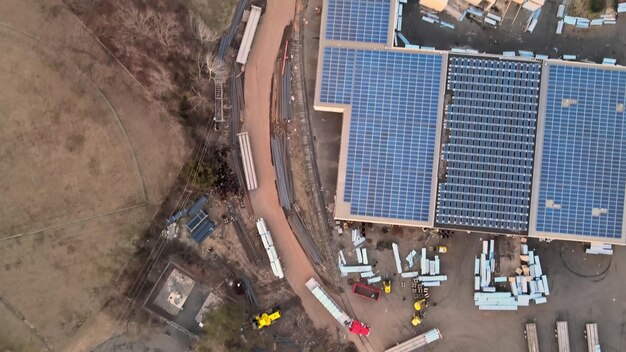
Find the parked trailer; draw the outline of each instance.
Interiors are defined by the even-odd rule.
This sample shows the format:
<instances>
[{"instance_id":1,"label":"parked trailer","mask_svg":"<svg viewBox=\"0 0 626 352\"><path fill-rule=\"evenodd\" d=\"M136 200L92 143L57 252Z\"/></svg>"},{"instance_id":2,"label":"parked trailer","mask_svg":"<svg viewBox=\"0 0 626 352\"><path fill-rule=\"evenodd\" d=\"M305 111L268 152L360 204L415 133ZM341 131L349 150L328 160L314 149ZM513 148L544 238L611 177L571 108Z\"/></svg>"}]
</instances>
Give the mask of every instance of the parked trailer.
<instances>
[{"instance_id":1,"label":"parked trailer","mask_svg":"<svg viewBox=\"0 0 626 352\"><path fill-rule=\"evenodd\" d=\"M361 296L374 301L378 301L379 297L380 297L381 291L375 288L359 283L354 283L352 292L357 295Z\"/></svg>"},{"instance_id":2,"label":"parked trailer","mask_svg":"<svg viewBox=\"0 0 626 352\"><path fill-rule=\"evenodd\" d=\"M410 352L414 351L419 348L427 345L433 342L442 338L442 336L439 330L435 328L423 334L414 337L393 347L386 349L385 352Z\"/></svg>"},{"instance_id":3,"label":"parked trailer","mask_svg":"<svg viewBox=\"0 0 626 352\"><path fill-rule=\"evenodd\" d=\"M556 321L556 334L558 346L558 352L570 352L569 336L568 329L568 323L565 321Z\"/></svg>"},{"instance_id":4,"label":"parked trailer","mask_svg":"<svg viewBox=\"0 0 626 352\"><path fill-rule=\"evenodd\" d=\"M528 345L528 351L531 352L539 352L539 348L537 331L535 323L527 323L526 326L526 334Z\"/></svg>"},{"instance_id":5,"label":"parked trailer","mask_svg":"<svg viewBox=\"0 0 626 352\"><path fill-rule=\"evenodd\" d=\"M250 13L241 44L236 58L236 62L240 64L245 65L247 61L250 51L253 39L258 25L262 10L261 8L253 5L251 7Z\"/></svg>"},{"instance_id":6,"label":"parked trailer","mask_svg":"<svg viewBox=\"0 0 626 352\"><path fill-rule=\"evenodd\" d=\"M587 323L586 326L586 337L587 341L588 349L589 352L599 352L601 351L598 334L597 325L596 323Z\"/></svg>"},{"instance_id":7,"label":"parked trailer","mask_svg":"<svg viewBox=\"0 0 626 352\"><path fill-rule=\"evenodd\" d=\"M310 278L305 284L305 285L324 307L340 324L348 329L352 333L367 336L370 332L369 326L356 320L354 320L347 315L314 278Z\"/></svg>"},{"instance_id":8,"label":"parked trailer","mask_svg":"<svg viewBox=\"0 0 626 352\"><path fill-rule=\"evenodd\" d=\"M243 165L246 181L247 189L250 191L255 189L258 187L254 164L251 151L249 136L247 132L243 132L238 134L238 136Z\"/></svg>"}]
</instances>

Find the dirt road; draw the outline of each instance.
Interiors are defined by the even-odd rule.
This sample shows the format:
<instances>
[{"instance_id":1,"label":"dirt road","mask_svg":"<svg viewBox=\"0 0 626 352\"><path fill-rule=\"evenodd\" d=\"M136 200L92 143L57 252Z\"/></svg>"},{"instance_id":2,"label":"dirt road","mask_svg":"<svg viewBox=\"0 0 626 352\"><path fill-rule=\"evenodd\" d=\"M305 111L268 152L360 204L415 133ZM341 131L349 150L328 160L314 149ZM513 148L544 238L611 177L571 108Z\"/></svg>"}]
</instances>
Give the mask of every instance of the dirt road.
<instances>
[{"instance_id":1,"label":"dirt road","mask_svg":"<svg viewBox=\"0 0 626 352\"><path fill-rule=\"evenodd\" d=\"M303 285L310 277L318 277L290 228L278 200L278 196L275 184L276 174L271 162L269 121L271 80L275 60L277 56L284 28L292 21L295 9L295 0L270 0L260 22L246 67L245 90L246 103L245 120L242 130L249 133L259 188L249 193L256 217L264 218L272 235L285 270L286 277L294 292L301 298L303 306L316 327L327 329L334 334L340 327L332 317L324 311L320 304Z\"/></svg>"}]
</instances>

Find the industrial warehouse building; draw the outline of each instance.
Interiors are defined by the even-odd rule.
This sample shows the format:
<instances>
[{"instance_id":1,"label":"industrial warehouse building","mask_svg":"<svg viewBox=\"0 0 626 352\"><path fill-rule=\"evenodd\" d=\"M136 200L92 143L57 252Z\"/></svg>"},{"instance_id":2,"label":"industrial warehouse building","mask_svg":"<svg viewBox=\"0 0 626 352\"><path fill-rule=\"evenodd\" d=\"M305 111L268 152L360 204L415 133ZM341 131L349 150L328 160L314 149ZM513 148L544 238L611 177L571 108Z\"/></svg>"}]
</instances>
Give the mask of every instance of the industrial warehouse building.
<instances>
[{"instance_id":1,"label":"industrial warehouse building","mask_svg":"<svg viewBox=\"0 0 626 352\"><path fill-rule=\"evenodd\" d=\"M626 102L626 69L622 67L561 61L393 47L397 0L325 0L323 11L315 100L316 110L344 113L335 212L336 219L425 227L434 227L557 239L624 244L626 239L626 127L624 109Z\"/></svg>"}]
</instances>

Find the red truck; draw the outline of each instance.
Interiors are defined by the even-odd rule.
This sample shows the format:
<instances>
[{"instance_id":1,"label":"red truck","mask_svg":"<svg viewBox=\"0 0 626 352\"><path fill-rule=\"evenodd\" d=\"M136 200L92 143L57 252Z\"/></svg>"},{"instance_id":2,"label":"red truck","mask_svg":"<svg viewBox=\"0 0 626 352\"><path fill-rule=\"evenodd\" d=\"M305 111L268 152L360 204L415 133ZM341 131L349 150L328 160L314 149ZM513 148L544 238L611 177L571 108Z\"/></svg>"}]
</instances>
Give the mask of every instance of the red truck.
<instances>
[{"instance_id":1,"label":"red truck","mask_svg":"<svg viewBox=\"0 0 626 352\"><path fill-rule=\"evenodd\" d=\"M367 298L371 300L378 301L379 297L380 297L381 291L375 288L359 283L355 283L353 286L353 290L352 292L357 295Z\"/></svg>"}]
</instances>

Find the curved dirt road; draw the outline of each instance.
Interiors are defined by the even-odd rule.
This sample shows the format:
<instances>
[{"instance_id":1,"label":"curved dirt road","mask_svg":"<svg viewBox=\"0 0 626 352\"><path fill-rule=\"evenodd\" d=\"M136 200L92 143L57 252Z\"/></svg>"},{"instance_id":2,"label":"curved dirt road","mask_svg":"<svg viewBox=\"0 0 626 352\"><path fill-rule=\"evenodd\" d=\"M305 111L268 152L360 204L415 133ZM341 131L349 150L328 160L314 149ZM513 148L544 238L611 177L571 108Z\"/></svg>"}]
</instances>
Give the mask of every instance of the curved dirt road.
<instances>
[{"instance_id":1,"label":"curved dirt road","mask_svg":"<svg viewBox=\"0 0 626 352\"><path fill-rule=\"evenodd\" d=\"M305 310L317 328L324 328L334 335L338 328L341 333L346 333L312 295L304 285L309 278L314 277L321 282L319 278L291 230L278 200L278 193L275 185L276 175L271 161L269 121L271 81L275 60L278 55L284 28L293 20L295 9L295 0L269 0L265 11L262 15L245 71L246 72L244 89L246 98L245 121L241 131L247 131L249 135L259 188L249 193L256 217L264 218L268 227L271 232L285 271L286 278L293 290L300 298ZM361 350L360 340L354 336L349 336Z\"/></svg>"}]
</instances>

